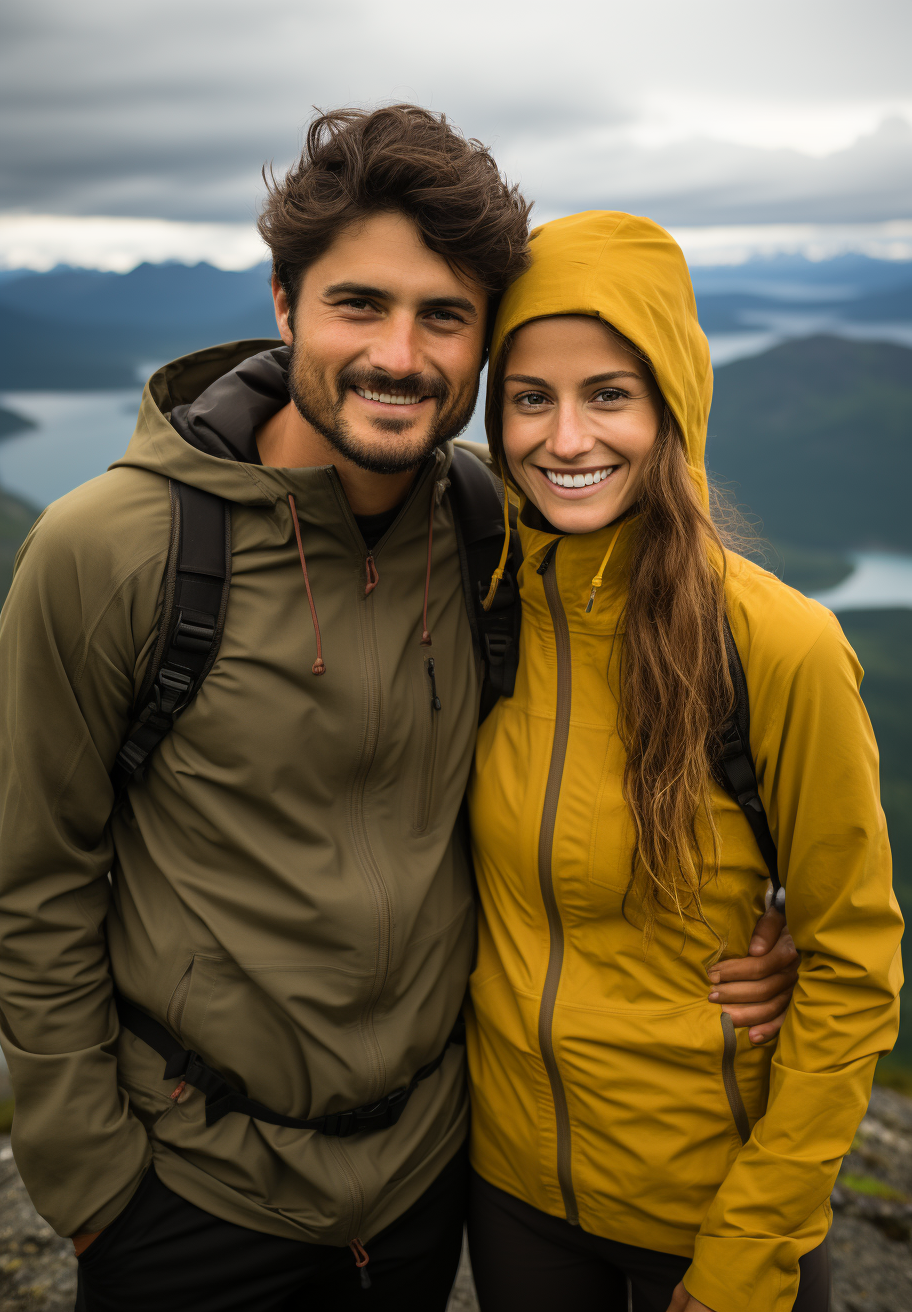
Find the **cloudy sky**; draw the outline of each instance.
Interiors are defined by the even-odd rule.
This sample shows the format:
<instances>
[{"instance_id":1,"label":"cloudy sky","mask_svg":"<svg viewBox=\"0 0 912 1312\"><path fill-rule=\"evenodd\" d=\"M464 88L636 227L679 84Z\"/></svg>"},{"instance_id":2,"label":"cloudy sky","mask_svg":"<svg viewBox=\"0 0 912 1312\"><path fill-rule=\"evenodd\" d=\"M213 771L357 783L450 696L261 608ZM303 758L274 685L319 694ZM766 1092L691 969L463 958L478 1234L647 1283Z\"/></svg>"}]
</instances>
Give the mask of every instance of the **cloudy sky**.
<instances>
[{"instance_id":1,"label":"cloudy sky","mask_svg":"<svg viewBox=\"0 0 912 1312\"><path fill-rule=\"evenodd\" d=\"M296 154L311 108L410 100L444 111L468 133L492 145L503 167L536 201L539 218L592 206L633 209L673 226L869 224L912 219L912 4L907 0L689 0L563 0L545 5L538 0L385 0L274 0L259 6L243 0L28 0L4 0L0 87L0 222L26 215L100 216L248 225L257 210L263 161L284 165Z\"/></svg>"}]
</instances>

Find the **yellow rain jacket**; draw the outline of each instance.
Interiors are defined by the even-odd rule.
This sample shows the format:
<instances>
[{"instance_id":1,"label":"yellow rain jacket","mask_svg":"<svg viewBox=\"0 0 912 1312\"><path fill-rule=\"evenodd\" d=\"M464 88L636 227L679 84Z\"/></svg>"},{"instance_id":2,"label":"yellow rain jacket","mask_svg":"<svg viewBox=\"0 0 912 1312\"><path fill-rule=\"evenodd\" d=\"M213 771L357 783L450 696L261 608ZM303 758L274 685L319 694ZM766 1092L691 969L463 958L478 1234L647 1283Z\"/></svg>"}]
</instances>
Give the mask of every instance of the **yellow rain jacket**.
<instances>
[{"instance_id":1,"label":"yellow rain jacket","mask_svg":"<svg viewBox=\"0 0 912 1312\"><path fill-rule=\"evenodd\" d=\"M897 1031L902 919L892 891L888 840L879 798L877 749L859 691L862 670L832 614L740 556L728 556L726 604L749 688L752 750L786 888L789 926L802 956L798 984L776 1047L754 1048L709 999L707 973L722 940L724 957L744 956L768 886L764 863L738 805L714 785L712 798L721 840L721 870L704 885L706 927L662 915L647 953L635 907L622 908L631 864L632 826L622 794L624 754L617 730L618 676L627 570L636 522L622 528L591 613L585 613L593 579L616 529L562 538L540 573L558 534L537 530L528 506L521 517L522 657L514 696L500 701L481 729L469 797L481 909L477 964L471 979L468 1046L473 1104L472 1163L484 1179L539 1209L616 1241L693 1258L684 1285L714 1312L787 1312L798 1290L798 1258L822 1243L831 1220L829 1193L868 1101L876 1058L892 1047ZM534 317L575 312L601 316L646 352L684 435L692 473L705 491L704 445L711 392L711 367L683 254L656 223L618 213L590 212L549 223L533 234L533 266L507 291L494 329L493 360L507 333Z\"/></svg>"}]
</instances>

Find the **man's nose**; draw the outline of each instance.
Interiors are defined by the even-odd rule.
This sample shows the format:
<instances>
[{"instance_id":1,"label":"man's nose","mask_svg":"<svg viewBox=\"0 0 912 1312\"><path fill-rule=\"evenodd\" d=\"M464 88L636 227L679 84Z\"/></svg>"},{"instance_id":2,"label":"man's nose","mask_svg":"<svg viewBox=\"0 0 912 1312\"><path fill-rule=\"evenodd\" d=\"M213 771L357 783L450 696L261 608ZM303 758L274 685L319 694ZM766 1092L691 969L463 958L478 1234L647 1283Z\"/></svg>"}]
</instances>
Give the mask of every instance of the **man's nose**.
<instances>
[{"instance_id":1,"label":"man's nose","mask_svg":"<svg viewBox=\"0 0 912 1312\"><path fill-rule=\"evenodd\" d=\"M372 342L368 354L371 367L382 371L394 378L402 378L422 372L424 362L419 346L416 326L411 314L393 315L383 321L376 336Z\"/></svg>"},{"instance_id":2,"label":"man's nose","mask_svg":"<svg viewBox=\"0 0 912 1312\"><path fill-rule=\"evenodd\" d=\"M573 401L560 402L556 408L555 423L546 443L549 454L558 459L569 462L591 451L596 441L596 436L587 430L586 417Z\"/></svg>"}]
</instances>

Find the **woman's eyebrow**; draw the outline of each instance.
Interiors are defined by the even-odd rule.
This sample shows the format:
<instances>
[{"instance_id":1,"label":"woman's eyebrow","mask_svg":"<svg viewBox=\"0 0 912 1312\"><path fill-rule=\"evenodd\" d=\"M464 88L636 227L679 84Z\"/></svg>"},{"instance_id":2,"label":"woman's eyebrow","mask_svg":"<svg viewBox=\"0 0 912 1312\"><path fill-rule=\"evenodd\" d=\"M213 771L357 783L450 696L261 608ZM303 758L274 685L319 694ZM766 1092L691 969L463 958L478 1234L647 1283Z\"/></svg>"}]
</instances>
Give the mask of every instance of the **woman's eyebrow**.
<instances>
[{"instance_id":1,"label":"woman's eyebrow","mask_svg":"<svg viewBox=\"0 0 912 1312\"><path fill-rule=\"evenodd\" d=\"M587 387L599 383L606 382L621 378L627 378L640 379L641 375L634 371L613 371L591 376L583 380L581 387Z\"/></svg>"},{"instance_id":2,"label":"woman's eyebrow","mask_svg":"<svg viewBox=\"0 0 912 1312\"><path fill-rule=\"evenodd\" d=\"M642 380L642 376L634 371L619 370L607 372L591 376L583 380L578 386L587 387L600 383L607 382L622 378L629 378ZM512 374L505 377L504 382L515 382L533 386L546 387L553 386L546 379L536 376Z\"/></svg>"}]
</instances>

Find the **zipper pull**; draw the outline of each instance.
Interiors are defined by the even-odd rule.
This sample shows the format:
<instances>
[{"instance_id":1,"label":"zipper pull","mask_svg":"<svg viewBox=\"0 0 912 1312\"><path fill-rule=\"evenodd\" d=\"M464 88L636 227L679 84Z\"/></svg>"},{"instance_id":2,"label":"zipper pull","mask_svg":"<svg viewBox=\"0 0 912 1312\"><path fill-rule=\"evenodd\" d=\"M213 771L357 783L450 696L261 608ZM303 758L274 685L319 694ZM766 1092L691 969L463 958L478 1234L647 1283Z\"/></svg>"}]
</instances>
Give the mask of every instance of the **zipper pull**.
<instances>
[{"instance_id":1,"label":"zipper pull","mask_svg":"<svg viewBox=\"0 0 912 1312\"><path fill-rule=\"evenodd\" d=\"M432 693L431 702L432 709L439 712L441 709L441 702L437 693L436 685L435 666L435 659L432 657L427 660L426 665L427 673L430 680Z\"/></svg>"},{"instance_id":2,"label":"zipper pull","mask_svg":"<svg viewBox=\"0 0 912 1312\"><path fill-rule=\"evenodd\" d=\"M553 544L549 547L544 556L541 563L536 572L539 576L544 576L548 569L559 545L562 538L557 538Z\"/></svg>"},{"instance_id":3,"label":"zipper pull","mask_svg":"<svg viewBox=\"0 0 912 1312\"><path fill-rule=\"evenodd\" d=\"M366 577L365 596L369 596L379 582L379 574L372 553L369 553L366 558Z\"/></svg>"}]
</instances>

